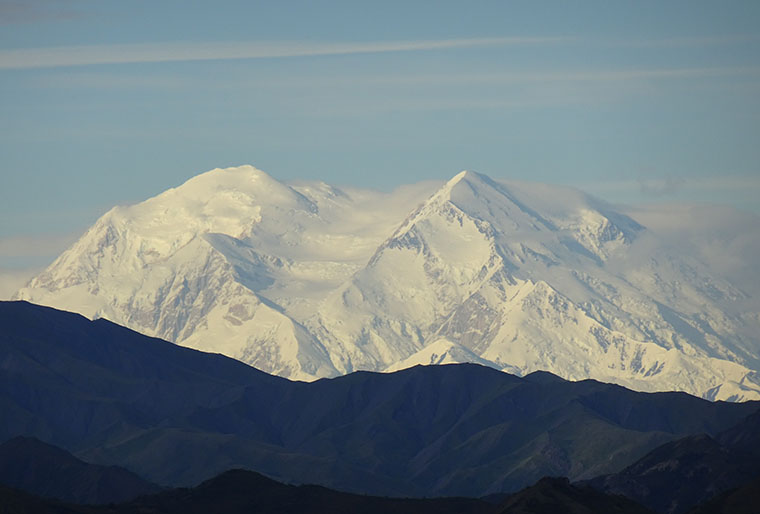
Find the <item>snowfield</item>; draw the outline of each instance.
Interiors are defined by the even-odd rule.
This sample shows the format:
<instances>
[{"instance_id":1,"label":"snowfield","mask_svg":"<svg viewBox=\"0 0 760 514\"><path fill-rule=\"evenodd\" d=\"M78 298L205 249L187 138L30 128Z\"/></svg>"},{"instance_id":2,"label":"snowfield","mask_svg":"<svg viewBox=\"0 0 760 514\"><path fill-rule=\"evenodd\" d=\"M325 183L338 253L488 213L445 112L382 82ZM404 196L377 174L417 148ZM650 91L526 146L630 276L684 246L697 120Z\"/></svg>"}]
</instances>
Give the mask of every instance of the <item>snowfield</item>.
<instances>
[{"instance_id":1,"label":"snowfield","mask_svg":"<svg viewBox=\"0 0 760 514\"><path fill-rule=\"evenodd\" d=\"M679 390L711 399L760 400L760 317L748 293L714 275L696 258L679 252L645 227L602 202L575 189L541 184L501 182L473 172L462 172L446 183L407 185L390 193L335 187L322 183L283 183L250 166L211 170L140 204L111 209L70 248L16 294L15 298L77 312L91 318L103 317L136 330L205 351L223 353L268 372L293 379L310 380L361 370L394 370L419 364L475 362L522 375L543 369L572 380L591 378L645 391Z\"/></svg>"}]
</instances>

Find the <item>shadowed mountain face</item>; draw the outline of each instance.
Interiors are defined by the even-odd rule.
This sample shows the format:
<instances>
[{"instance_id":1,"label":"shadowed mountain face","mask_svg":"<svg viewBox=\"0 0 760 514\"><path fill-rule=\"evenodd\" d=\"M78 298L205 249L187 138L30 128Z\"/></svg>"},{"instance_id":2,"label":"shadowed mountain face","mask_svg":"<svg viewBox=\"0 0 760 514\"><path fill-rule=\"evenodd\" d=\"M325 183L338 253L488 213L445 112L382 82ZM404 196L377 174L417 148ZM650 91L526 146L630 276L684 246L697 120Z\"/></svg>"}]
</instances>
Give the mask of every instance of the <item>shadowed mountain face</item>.
<instances>
[{"instance_id":1,"label":"shadowed mountain face","mask_svg":"<svg viewBox=\"0 0 760 514\"><path fill-rule=\"evenodd\" d=\"M643 394L595 381L568 382L543 372L521 378L478 365L418 367L390 374L362 372L312 383L293 382L265 374L235 360L191 350L135 333L104 320L90 321L80 316L20 302L1 302L0 307L0 404L4 414L0 419L0 441L20 434L33 436L65 448L89 462L122 465L161 485L192 485L230 468L247 467L288 482L315 483L347 491L387 495L478 495L517 490L546 475L565 475L574 480L617 471L666 441L692 433L716 434L757 410L758 404L713 403L680 393Z\"/></svg>"},{"instance_id":2,"label":"shadowed mountain face","mask_svg":"<svg viewBox=\"0 0 760 514\"><path fill-rule=\"evenodd\" d=\"M101 504L126 501L142 495L159 492L159 487L122 468L89 464L56 447L28 437L17 437L0 445L0 484L24 490L44 497L59 499L67 502L87 504Z\"/></svg>"},{"instance_id":3,"label":"shadowed mountain face","mask_svg":"<svg viewBox=\"0 0 760 514\"><path fill-rule=\"evenodd\" d=\"M657 448L635 463L618 473L593 479L590 484L605 492L624 495L659 512L671 514L680 514L697 504L728 490L757 479L760 475L760 411L751 415L737 425L719 434L714 438L704 435L691 436L667 443Z\"/></svg>"},{"instance_id":4,"label":"shadowed mountain face","mask_svg":"<svg viewBox=\"0 0 760 514\"><path fill-rule=\"evenodd\" d=\"M688 514L757 514L760 503L760 478L757 478L739 487L728 491L709 501L690 510Z\"/></svg>"}]
</instances>

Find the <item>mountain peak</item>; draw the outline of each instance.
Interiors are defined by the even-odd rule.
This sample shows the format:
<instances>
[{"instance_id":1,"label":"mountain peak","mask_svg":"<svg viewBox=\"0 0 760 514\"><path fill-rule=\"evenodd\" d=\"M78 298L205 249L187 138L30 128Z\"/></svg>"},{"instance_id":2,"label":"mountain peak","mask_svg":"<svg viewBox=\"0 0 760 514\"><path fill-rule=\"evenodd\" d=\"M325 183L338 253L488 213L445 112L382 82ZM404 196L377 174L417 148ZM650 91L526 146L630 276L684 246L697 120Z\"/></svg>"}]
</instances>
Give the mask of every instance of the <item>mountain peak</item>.
<instances>
[{"instance_id":1,"label":"mountain peak","mask_svg":"<svg viewBox=\"0 0 760 514\"><path fill-rule=\"evenodd\" d=\"M447 183L447 186L453 186L461 181L473 176L475 174L472 172L467 170L463 170L450 179Z\"/></svg>"},{"instance_id":2,"label":"mountain peak","mask_svg":"<svg viewBox=\"0 0 760 514\"><path fill-rule=\"evenodd\" d=\"M156 237L180 240L180 246L185 244L195 236L210 232L219 232L235 237L242 237L265 218L276 219L284 212L314 213L317 209L316 205L302 194L261 170L249 165L239 167L217 168L195 176L178 186L138 204L119 210L120 216L126 220L133 230L137 230L147 237Z\"/></svg>"},{"instance_id":3,"label":"mountain peak","mask_svg":"<svg viewBox=\"0 0 760 514\"><path fill-rule=\"evenodd\" d=\"M495 183L491 178L485 175L469 170L463 170L449 180L444 187L444 189L452 189L459 184L466 184L471 186L481 186L486 185L494 187Z\"/></svg>"},{"instance_id":4,"label":"mountain peak","mask_svg":"<svg viewBox=\"0 0 760 514\"><path fill-rule=\"evenodd\" d=\"M218 168L202 173L191 178L179 186L168 190L154 198L172 198L178 196L195 200L200 200L218 193L235 192L252 197L260 197L265 200L269 195L274 194L278 197L300 195L286 185L265 172L250 165L243 165L238 167Z\"/></svg>"},{"instance_id":5,"label":"mountain peak","mask_svg":"<svg viewBox=\"0 0 760 514\"><path fill-rule=\"evenodd\" d=\"M198 176L208 176L217 180L234 181L264 184L269 183L280 183L277 179L264 171L248 164L238 166L223 168L215 168Z\"/></svg>"},{"instance_id":6,"label":"mountain peak","mask_svg":"<svg viewBox=\"0 0 760 514\"><path fill-rule=\"evenodd\" d=\"M486 175L466 170L459 173L452 178L434 195L430 199L427 203L436 209L442 205L450 204L475 219L488 222L495 226L505 225L517 229L520 225L536 227L540 225L551 230L556 230L554 224L536 210L518 199L507 185L496 181Z\"/></svg>"},{"instance_id":7,"label":"mountain peak","mask_svg":"<svg viewBox=\"0 0 760 514\"><path fill-rule=\"evenodd\" d=\"M485 203L511 201L505 189L488 176L465 169L453 177L430 198L429 203L434 204L449 202L464 210L479 210L481 205Z\"/></svg>"}]
</instances>

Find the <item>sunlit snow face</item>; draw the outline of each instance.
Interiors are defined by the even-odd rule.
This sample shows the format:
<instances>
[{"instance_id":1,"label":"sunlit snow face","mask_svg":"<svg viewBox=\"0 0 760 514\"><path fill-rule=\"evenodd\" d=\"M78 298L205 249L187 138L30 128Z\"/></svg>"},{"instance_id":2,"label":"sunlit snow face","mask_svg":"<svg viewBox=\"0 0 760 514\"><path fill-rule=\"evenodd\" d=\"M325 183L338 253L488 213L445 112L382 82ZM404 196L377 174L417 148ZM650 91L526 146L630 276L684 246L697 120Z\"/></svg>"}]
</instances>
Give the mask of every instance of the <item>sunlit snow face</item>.
<instances>
[{"instance_id":1,"label":"sunlit snow face","mask_svg":"<svg viewBox=\"0 0 760 514\"><path fill-rule=\"evenodd\" d=\"M645 390L677 389L724 398L755 395L751 372L759 365L753 345L758 319L747 315L728 316L723 309L739 310L742 293L625 215L576 190L538 184L498 182L473 172L463 172L444 184L430 184L389 193L339 189L325 184L284 184L249 166L208 172L143 203L110 211L76 244L20 293L21 297L111 319L142 331L200 349L225 353L273 373L307 380L361 369L382 370L409 364L472 361L520 374L543 368L572 379L591 377Z\"/></svg>"}]
</instances>

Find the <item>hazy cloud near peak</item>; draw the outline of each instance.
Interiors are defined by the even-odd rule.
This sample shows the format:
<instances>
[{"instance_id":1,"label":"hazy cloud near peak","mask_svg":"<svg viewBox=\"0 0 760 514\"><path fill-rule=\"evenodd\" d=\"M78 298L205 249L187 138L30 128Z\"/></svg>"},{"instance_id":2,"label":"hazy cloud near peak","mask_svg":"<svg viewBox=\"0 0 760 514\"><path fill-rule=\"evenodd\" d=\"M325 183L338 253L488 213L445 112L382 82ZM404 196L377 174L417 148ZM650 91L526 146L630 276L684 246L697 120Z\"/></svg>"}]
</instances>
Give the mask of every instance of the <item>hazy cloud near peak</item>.
<instances>
[{"instance_id":1,"label":"hazy cloud near peak","mask_svg":"<svg viewBox=\"0 0 760 514\"><path fill-rule=\"evenodd\" d=\"M685 184L686 180L682 177L667 177L660 179L639 179L639 189L642 194L656 196L665 196L675 194Z\"/></svg>"},{"instance_id":2,"label":"hazy cloud near peak","mask_svg":"<svg viewBox=\"0 0 760 514\"><path fill-rule=\"evenodd\" d=\"M624 212L649 229L661 241L665 241L683 254L695 257L719 277L727 280L750 296L748 300L756 308L760 308L760 274L756 273L757 257L760 253L760 216L727 206L659 204L627 208Z\"/></svg>"},{"instance_id":3,"label":"hazy cloud near peak","mask_svg":"<svg viewBox=\"0 0 760 514\"><path fill-rule=\"evenodd\" d=\"M12 236L0 239L0 300L9 300L17 290L24 286L31 278L40 272L67 248L77 240L80 234L66 233L68 234L51 234Z\"/></svg>"},{"instance_id":4,"label":"hazy cloud near peak","mask_svg":"<svg viewBox=\"0 0 760 514\"><path fill-rule=\"evenodd\" d=\"M691 203L703 202L717 206L728 198L732 200L730 204L755 212L760 212L760 204L756 201L760 194L760 175L735 175L698 176L672 175L659 178L642 178L626 180L601 180L591 183L579 184L578 187L594 195L605 198L614 203L619 202L630 204L657 201L677 195L688 198Z\"/></svg>"},{"instance_id":5,"label":"hazy cloud near peak","mask_svg":"<svg viewBox=\"0 0 760 514\"><path fill-rule=\"evenodd\" d=\"M20 288L24 287L29 280L42 270L42 268L30 268L18 270L7 270L0 268L0 301L5 300L10 300L13 296Z\"/></svg>"}]
</instances>

